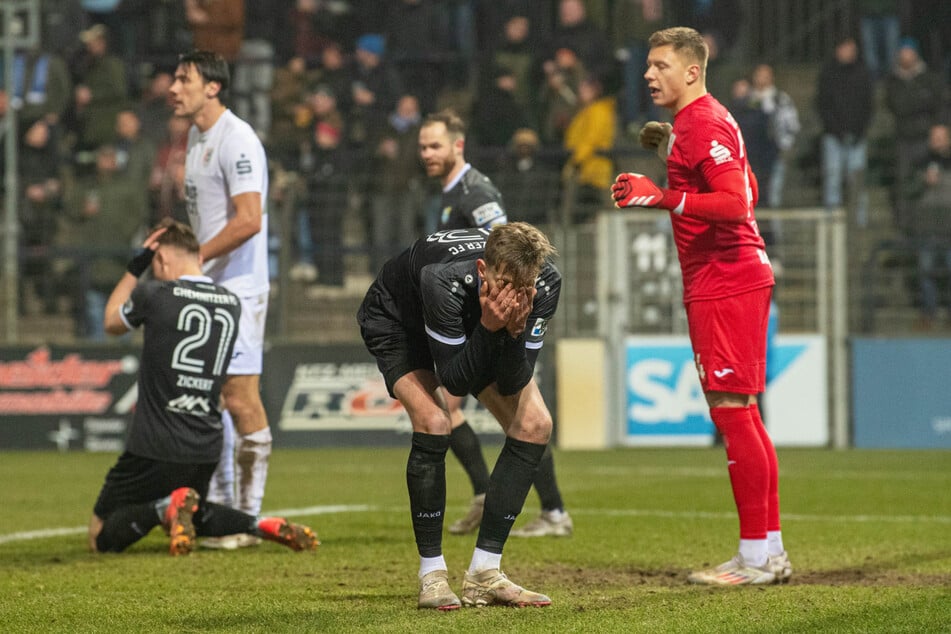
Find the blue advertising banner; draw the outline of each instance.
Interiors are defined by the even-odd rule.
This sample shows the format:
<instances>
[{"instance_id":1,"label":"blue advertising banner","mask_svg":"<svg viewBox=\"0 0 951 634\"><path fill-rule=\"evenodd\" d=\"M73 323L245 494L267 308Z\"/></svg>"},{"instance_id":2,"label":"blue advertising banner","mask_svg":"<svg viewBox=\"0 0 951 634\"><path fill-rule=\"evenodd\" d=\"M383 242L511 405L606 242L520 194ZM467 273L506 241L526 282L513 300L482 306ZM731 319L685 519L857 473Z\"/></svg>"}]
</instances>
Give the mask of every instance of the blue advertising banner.
<instances>
[{"instance_id":1,"label":"blue advertising banner","mask_svg":"<svg viewBox=\"0 0 951 634\"><path fill-rule=\"evenodd\" d=\"M713 443L714 429L700 384L688 336L646 336L629 338L625 341L624 396L625 412L621 437L621 444L641 446L708 445ZM767 390L761 405L766 425L775 444L787 446L826 446L829 438L828 427L826 347L820 335L778 335L769 350Z\"/></svg>"},{"instance_id":2,"label":"blue advertising banner","mask_svg":"<svg viewBox=\"0 0 951 634\"><path fill-rule=\"evenodd\" d=\"M853 443L856 448L951 448L951 395L947 373L948 361L951 357L951 339L896 339L882 340L857 338L852 340L852 379Z\"/></svg>"}]
</instances>

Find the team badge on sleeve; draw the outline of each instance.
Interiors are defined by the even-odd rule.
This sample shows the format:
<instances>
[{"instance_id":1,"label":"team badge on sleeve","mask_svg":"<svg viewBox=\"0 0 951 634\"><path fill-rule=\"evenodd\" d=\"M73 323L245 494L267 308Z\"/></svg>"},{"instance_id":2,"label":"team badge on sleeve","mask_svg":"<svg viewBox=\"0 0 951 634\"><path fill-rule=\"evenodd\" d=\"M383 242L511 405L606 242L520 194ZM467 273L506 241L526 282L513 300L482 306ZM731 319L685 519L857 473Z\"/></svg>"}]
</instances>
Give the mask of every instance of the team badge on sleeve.
<instances>
[{"instance_id":1,"label":"team badge on sleeve","mask_svg":"<svg viewBox=\"0 0 951 634\"><path fill-rule=\"evenodd\" d=\"M543 318L537 318L534 325L531 330L531 335L534 337L540 337L544 335L547 331L548 320Z\"/></svg>"},{"instance_id":2,"label":"team badge on sleeve","mask_svg":"<svg viewBox=\"0 0 951 634\"><path fill-rule=\"evenodd\" d=\"M497 224L492 221L505 217L505 212L497 202L489 202L475 209L472 213L476 226L483 226L490 223Z\"/></svg>"}]
</instances>

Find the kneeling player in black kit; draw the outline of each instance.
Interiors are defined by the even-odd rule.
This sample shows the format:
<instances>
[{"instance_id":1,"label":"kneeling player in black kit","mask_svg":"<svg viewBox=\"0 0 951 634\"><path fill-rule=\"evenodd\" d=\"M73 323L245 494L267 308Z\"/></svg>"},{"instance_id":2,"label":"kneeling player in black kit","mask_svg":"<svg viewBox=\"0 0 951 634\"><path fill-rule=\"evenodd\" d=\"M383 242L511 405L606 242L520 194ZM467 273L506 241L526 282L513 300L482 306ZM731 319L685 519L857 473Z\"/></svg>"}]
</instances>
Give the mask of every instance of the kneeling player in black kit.
<instances>
[{"instance_id":1,"label":"kneeling player in black kit","mask_svg":"<svg viewBox=\"0 0 951 634\"><path fill-rule=\"evenodd\" d=\"M223 436L219 402L221 387L230 361L239 322L240 306L237 296L202 275L198 241L189 226L167 219L147 239L142 250L129 262L128 270L113 290L105 310L105 328L111 334L120 334L144 325L144 340L138 379L138 402L124 452L108 473L94 508L89 528L89 547L96 552L122 552L160 523L170 538L171 555L188 554L193 548L196 536L220 536L246 532L297 550L314 550L319 543L312 529L275 517L256 518L231 508L203 501L222 448ZM138 283L138 278L151 267L154 279Z\"/></svg>"},{"instance_id":2,"label":"kneeling player in black kit","mask_svg":"<svg viewBox=\"0 0 951 634\"><path fill-rule=\"evenodd\" d=\"M500 571L501 552L527 495L551 434L552 419L533 378L533 368L550 318L556 311L562 276L549 260L556 252L544 234L527 223L517 222L486 229L443 230L420 240L387 263L369 289L357 315L365 345L376 358L389 392L405 407L413 428L412 444L406 471L414 533L420 558L418 607L451 610L463 605L547 606L552 600L514 584ZM449 445L450 419L439 390L440 384L453 395L473 394L496 417L507 437L491 475L476 547L462 586L462 602L450 587L441 545L446 493L445 458Z\"/></svg>"}]
</instances>

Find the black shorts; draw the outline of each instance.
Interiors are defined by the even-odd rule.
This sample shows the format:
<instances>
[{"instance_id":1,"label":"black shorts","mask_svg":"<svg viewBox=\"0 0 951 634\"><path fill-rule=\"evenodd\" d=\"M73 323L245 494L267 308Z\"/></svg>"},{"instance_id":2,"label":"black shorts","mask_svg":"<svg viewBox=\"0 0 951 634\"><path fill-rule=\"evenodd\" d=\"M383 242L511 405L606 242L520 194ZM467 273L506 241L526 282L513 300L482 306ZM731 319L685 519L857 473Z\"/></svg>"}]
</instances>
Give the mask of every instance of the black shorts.
<instances>
[{"instance_id":1,"label":"black shorts","mask_svg":"<svg viewBox=\"0 0 951 634\"><path fill-rule=\"evenodd\" d=\"M94 507L94 514L103 520L120 507L148 502L166 497L174 490L181 487L190 487L196 490L203 500L206 496L210 480L217 463L201 463L197 464L162 462L124 452L107 474L104 483Z\"/></svg>"},{"instance_id":2,"label":"black shorts","mask_svg":"<svg viewBox=\"0 0 951 634\"><path fill-rule=\"evenodd\" d=\"M410 372L421 369L435 371L435 365L429 349L428 339L425 333L421 306L415 301L400 302L379 282L375 281L369 289L357 313L357 320L360 326L361 335L369 352L376 358L378 367L384 378L388 393L395 398L392 388L397 380Z\"/></svg>"}]
</instances>

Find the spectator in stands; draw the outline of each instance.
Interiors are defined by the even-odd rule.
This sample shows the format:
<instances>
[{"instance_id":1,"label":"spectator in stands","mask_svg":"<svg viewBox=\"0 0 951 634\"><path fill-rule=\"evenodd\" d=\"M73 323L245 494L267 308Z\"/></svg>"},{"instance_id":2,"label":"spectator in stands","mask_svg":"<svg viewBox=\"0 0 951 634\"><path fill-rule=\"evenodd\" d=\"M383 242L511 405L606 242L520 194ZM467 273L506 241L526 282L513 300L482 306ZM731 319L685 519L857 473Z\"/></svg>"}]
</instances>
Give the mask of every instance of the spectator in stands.
<instances>
[{"instance_id":1,"label":"spectator in stands","mask_svg":"<svg viewBox=\"0 0 951 634\"><path fill-rule=\"evenodd\" d=\"M49 131L54 134L69 103L72 89L68 68L62 57L41 49L15 51L13 62L13 94L6 94L7 83L4 77L6 66L4 55L0 51L0 94L3 98L0 102L7 105L0 107L0 118L4 117L8 106L16 111L18 120L23 130L42 118L49 126L55 126Z\"/></svg>"},{"instance_id":2,"label":"spectator in stands","mask_svg":"<svg viewBox=\"0 0 951 634\"><path fill-rule=\"evenodd\" d=\"M186 12L187 23L192 35L193 47L198 50L208 50L219 54L232 65L237 59L244 35L245 19L245 0L183 0Z\"/></svg>"},{"instance_id":3,"label":"spectator in stands","mask_svg":"<svg viewBox=\"0 0 951 634\"><path fill-rule=\"evenodd\" d=\"M569 122L580 106L578 93L580 82L587 72L578 57L571 49L563 48L556 51L553 59L544 61L542 66L544 78L539 97L539 128L544 144L561 145Z\"/></svg>"},{"instance_id":4,"label":"spectator in stands","mask_svg":"<svg viewBox=\"0 0 951 634\"><path fill-rule=\"evenodd\" d=\"M131 181L137 185L142 197L138 209L145 209L147 205L147 189L156 155L156 146L142 134L141 121L133 109L124 109L117 114L114 145L116 150L117 166L117 176Z\"/></svg>"},{"instance_id":5,"label":"spectator in stands","mask_svg":"<svg viewBox=\"0 0 951 634\"><path fill-rule=\"evenodd\" d=\"M151 141L156 148L164 141L166 134L166 125L173 112L169 97L169 89L173 81L172 73L165 67L156 67L151 73L135 111L141 123L142 135Z\"/></svg>"},{"instance_id":6,"label":"spectator in stands","mask_svg":"<svg viewBox=\"0 0 951 634\"><path fill-rule=\"evenodd\" d=\"M418 98L423 111L430 112L435 109L437 96L444 86L445 70L449 68L448 18L442 6L437 6L433 0L396 0L390 3L384 36L388 59L400 76L402 86L411 87Z\"/></svg>"},{"instance_id":7,"label":"spectator in stands","mask_svg":"<svg viewBox=\"0 0 951 634\"><path fill-rule=\"evenodd\" d=\"M699 31L705 38L709 46L711 38L721 58L729 58L733 51L733 47L739 36L744 14L739 0L686 0L681 2L681 15L677 21L683 25L692 27Z\"/></svg>"},{"instance_id":8,"label":"spectator in stands","mask_svg":"<svg viewBox=\"0 0 951 634\"><path fill-rule=\"evenodd\" d=\"M289 26L289 34L285 39L285 49L289 44L290 50L284 52L281 57L286 59L295 56L304 58L309 65L317 64L324 49L332 42L352 42L356 36L358 24L365 24L358 17L354 8L355 2L328 2L324 0L297 0L290 11ZM377 15L381 13L378 1L373 1L372 9Z\"/></svg>"},{"instance_id":9,"label":"spectator in stands","mask_svg":"<svg viewBox=\"0 0 951 634\"><path fill-rule=\"evenodd\" d=\"M232 107L236 114L252 126L260 138L266 139L270 131L272 120L270 92L274 81L275 65L275 43L287 35L290 6L286 0L245 0L244 37L234 64L231 91Z\"/></svg>"},{"instance_id":10,"label":"spectator in stands","mask_svg":"<svg viewBox=\"0 0 951 634\"><path fill-rule=\"evenodd\" d=\"M581 107L570 123L565 134L564 147L570 154L563 171L564 180L573 180L578 188L576 197L581 215L576 220L589 220L599 208L610 206L610 187L613 181L614 163L610 153L614 146L616 131L616 97L605 94L602 80L594 75L587 75L579 85L579 100Z\"/></svg>"},{"instance_id":11,"label":"spectator in stands","mask_svg":"<svg viewBox=\"0 0 951 634\"><path fill-rule=\"evenodd\" d=\"M375 274L386 260L411 245L421 232L425 174L418 157L418 140L422 114L419 100L413 95L407 94L400 97L395 110L390 115L376 148L373 172L377 176L370 185L374 188L371 198L371 271Z\"/></svg>"},{"instance_id":12,"label":"spectator in stands","mask_svg":"<svg viewBox=\"0 0 951 634\"><path fill-rule=\"evenodd\" d=\"M157 149L156 156L151 172L149 182L151 216L146 225L154 226L167 217L184 222L188 221L185 201L184 182L184 171L187 148L187 137L190 124L187 119L180 117L170 117L166 123L164 139Z\"/></svg>"},{"instance_id":13,"label":"spectator in stands","mask_svg":"<svg viewBox=\"0 0 951 634\"><path fill-rule=\"evenodd\" d=\"M518 101L516 96L519 87L517 77L513 71L503 66L496 66L488 70L489 81L478 93L472 107L471 128L473 145L477 147L504 148L509 142L517 129L529 126L531 122L527 111Z\"/></svg>"},{"instance_id":14,"label":"spectator in stands","mask_svg":"<svg viewBox=\"0 0 951 634\"><path fill-rule=\"evenodd\" d=\"M821 155L822 167L822 203L829 210L843 205L843 184L848 183L849 203L855 208L857 225L864 226L867 222L867 193L865 189L865 173L867 165L867 135L873 112L872 80L865 65L860 59L857 43L852 36L844 36L837 41L833 57L825 62L820 71L816 96L818 113L822 124Z\"/></svg>"},{"instance_id":15,"label":"spectator in stands","mask_svg":"<svg viewBox=\"0 0 951 634\"><path fill-rule=\"evenodd\" d=\"M297 171L300 141L313 118L313 113L307 102L308 91L315 85L315 71L308 68L304 58L295 56L275 71L275 78L271 91L271 110L273 118L267 143L268 155L279 170Z\"/></svg>"},{"instance_id":16,"label":"spectator in stands","mask_svg":"<svg viewBox=\"0 0 951 634\"><path fill-rule=\"evenodd\" d=\"M356 41L355 62L351 79L352 107L348 116L350 144L359 147L371 147L386 121L387 116L395 106L399 95L404 94L403 86L399 76L388 61L384 59L385 49L384 39L380 34L369 33L360 36Z\"/></svg>"},{"instance_id":17,"label":"spectator in stands","mask_svg":"<svg viewBox=\"0 0 951 634\"><path fill-rule=\"evenodd\" d=\"M646 66L648 47L647 41L651 33L661 28L670 18L670 11L664 0L617 0L614 4L611 19L610 38L616 57L622 64L622 90L619 101L620 123L624 129L630 129L635 136L644 122L659 119L659 113L649 97L643 77Z\"/></svg>"},{"instance_id":18,"label":"spectator in stands","mask_svg":"<svg viewBox=\"0 0 951 634\"><path fill-rule=\"evenodd\" d=\"M47 314L58 312L58 291L50 253L43 251L54 244L62 208L62 164L50 125L43 117L32 123L23 135L19 149L19 172L20 200L18 208L20 227L20 246L26 249L20 281L21 312L25 305L24 297L27 286L31 286ZM30 251L34 249L39 250L35 255Z\"/></svg>"},{"instance_id":19,"label":"spectator in stands","mask_svg":"<svg viewBox=\"0 0 951 634\"><path fill-rule=\"evenodd\" d=\"M337 107L344 116L348 117L353 105L352 86L354 70L340 42L332 40L326 43L321 52L319 62L314 70L311 86L319 84L329 86L337 97Z\"/></svg>"},{"instance_id":20,"label":"spectator in stands","mask_svg":"<svg viewBox=\"0 0 951 634\"><path fill-rule=\"evenodd\" d=\"M540 155L540 140L538 134L531 128L523 128L515 131L493 179L506 201L507 216L514 221L522 221L537 225L549 223L556 218L560 187L560 172L555 161Z\"/></svg>"},{"instance_id":21,"label":"spectator in stands","mask_svg":"<svg viewBox=\"0 0 951 634\"><path fill-rule=\"evenodd\" d=\"M75 53L75 49L79 41L79 34L85 26L88 19L87 14L79 0L40 0L40 41L45 50L68 59Z\"/></svg>"},{"instance_id":22,"label":"spectator in stands","mask_svg":"<svg viewBox=\"0 0 951 634\"><path fill-rule=\"evenodd\" d=\"M895 120L896 162L895 183L893 199L897 227L904 228L908 220L909 190L913 185L915 166L921 163L928 152L930 127L939 121L947 104L948 88L942 76L931 71L921 57L917 41L912 38L903 38L899 47L892 66L885 78L886 103Z\"/></svg>"},{"instance_id":23,"label":"spectator in stands","mask_svg":"<svg viewBox=\"0 0 951 634\"><path fill-rule=\"evenodd\" d=\"M127 76L122 60L109 52L108 34L104 25L96 24L81 33L80 38L85 47L74 68L74 86L73 104L75 118L73 123L76 134L76 150L80 152L91 152L113 140L116 118L119 111L128 106L129 96ZM81 156L76 159L83 164L87 162Z\"/></svg>"},{"instance_id":24,"label":"spectator in stands","mask_svg":"<svg viewBox=\"0 0 951 634\"><path fill-rule=\"evenodd\" d=\"M946 306L951 310L951 295L948 291L948 280L951 275L951 236L948 229L951 224L951 128L945 124L934 124L929 131L927 156L918 166L916 173L917 184L920 192L915 202L910 234L918 251L918 278L922 328L929 329L933 327L940 300L940 288L944 289Z\"/></svg>"},{"instance_id":25,"label":"spectator in stands","mask_svg":"<svg viewBox=\"0 0 951 634\"><path fill-rule=\"evenodd\" d=\"M773 160L765 167L766 173L760 174L751 158L751 163L762 187L765 191L761 193L761 201L774 208L782 206L786 161L794 145L801 128L797 107L791 97L776 86L773 68L768 64L762 63L755 67L752 74L752 89L751 96L754 104L766 114L768 119L768 141L773 147Z\"/></svg>"},{"instance_id":26,"label":"spectator in stands","mask_svg":"<svg viewBox=\"0 0 951 634\"><path fill-rule=\"evenodd\" d=\"M554 60L558 51L567 49L573 52L587 72L604 80L612 74L614 65L606 31L600 28L588 19L586 7L582 0L558 0L558 18L549 44L547 48L546 63Z\"/></svg>"},{"instance_id":27,"label":"spectator in stands","mask_svg":"<svg viewBox=\"0 0 951 634\"><path fill-rule=\"evenodd\" d=\"M313 144L306 159L302 164L302 170L306 176L307 194L306 200L313 251L313 261L317 270L316 283L322 286L340 287L344 286L343 220L348 208L348 187L351 176L347 150L342 147L343 130L326 119L318 119L314 127Z\"/></svg>"},{"instance_id":28,"label":"spectator in stands","mask_svg":"<svg viewBox=\"0 0 951 634\"><path fill-rule=\"evenodd\" d=\"M113 145L103 145L96 150L96 173L77 182L68 198L67 210L71 221L60 234L66 245L80 249L85 255L74 272L75 280L70 286L75 290L74 304L78 335L94 341L103 341L105 337L103 318L106 300L116 280L121 276L138 231L143 227L144 211L139 204L142 186L116 176L118 170L116 150Z\"/></svg>"},{"instance_id":29,"label":"spectator in stands","mask_svg":"<svg viewBox=\"0 0 951 634\"><path fill-rule=\"evenodd\" d=\"M346 158L340 147L340 140L335 137L345 134L344 119L337 107L336 96L330 87L319 84L308 97L309 116L304 127L306 133L301 137L298 145L299 157L295 163L303 178L307 193L296 215L296 262L290 270L290 276L293 281L313 282L318 279L318 260L322 257L314 252L317 247L313 238L320 232L340 233L343 212L346 205L346 200L341 201L340 184L340 174L348 174L342 166L332 169L328 162L335 158L342 160ZM340 236L328 235L322 243L332 245L341 243ZM339 209L331 210L317 210L322 204L335 204ZM341 272L339 277L325 277L325 282L334 284L343 277ZM329 185L335 191L321 192L318 185ZM315 170L326 172L314 175ZM324 222L328 223L325 228L320 225ZM330 259L325 264L334 264Z\"/></svg>"},{"instance_id":30,"label":"spectator in stands","mask_svg":"<svg viewBox=\"0 0 951 634\"><path fill-rule=\"evenodd\" d=\"M501 46L503 46L506 29L505 25L513 17L524 15L531 27L529 37L533 47L537 47L550 40L553 27L552 2L539 2L535 0L474 0L474 14L476 45L481 54L481 58L485 59Z\"/></svg>"},{"instance_id":31,"label":"spectator in stands","mask_svg":"<svg viewBox=\"0 0 951 634\"><path fill-rule=\"evenodd\" d=\"M854 4L858 17L865 63L874 80L882 78L892 66L899 47L901 28L897 0L857 0Z\"/></svg>"},{"instance_id":32,"label":"spectator in stands","mask_svg":"<svg viewBox=\"0 0 951 634\"><path fill-rule=\"evenodd\" d=\"M509 18L504 25L504 37L495 50L483 58L482 72L485 72L486 61L490 60L488 67L499 67L508 69L515 77L515 89L514 96L516 101L534 121L537 110L536 89L535 82L537 81L535 60L536 39L533 34L533 25L526 15L516 15Z\"/></svg>"}]
</instances>

